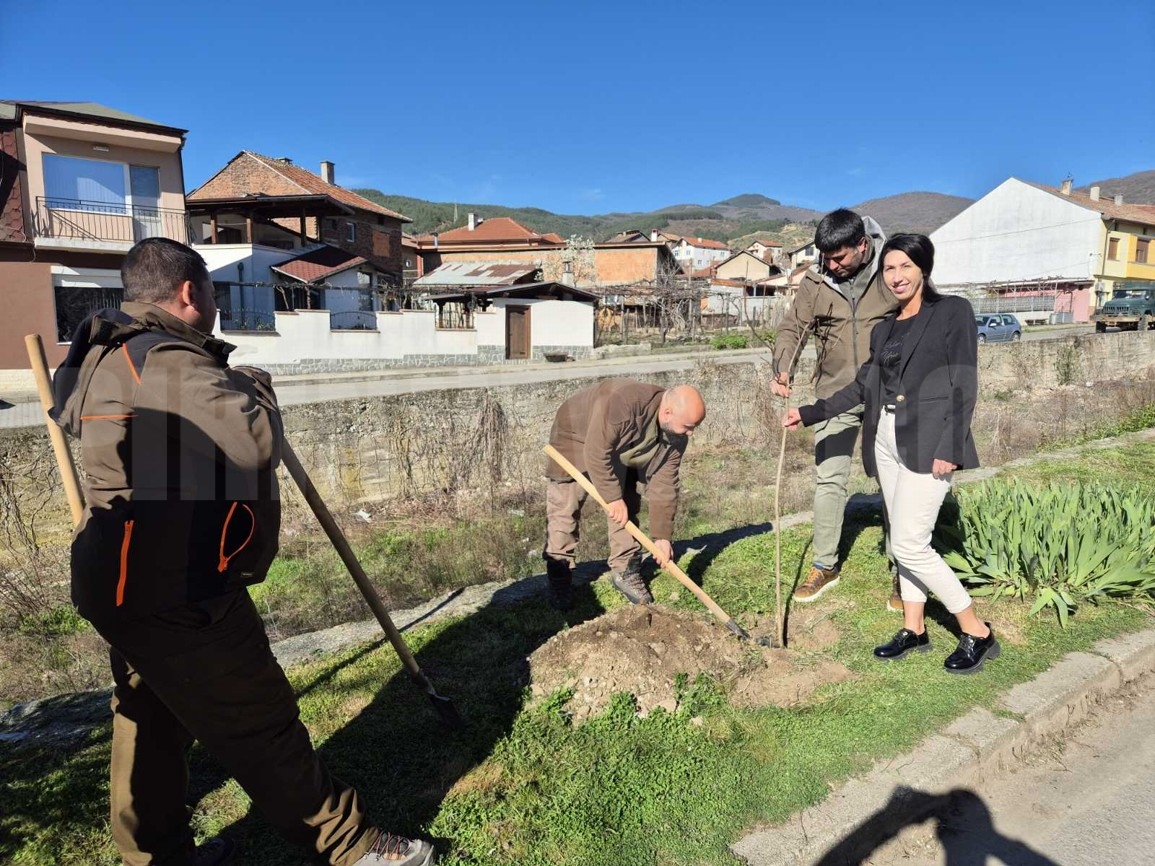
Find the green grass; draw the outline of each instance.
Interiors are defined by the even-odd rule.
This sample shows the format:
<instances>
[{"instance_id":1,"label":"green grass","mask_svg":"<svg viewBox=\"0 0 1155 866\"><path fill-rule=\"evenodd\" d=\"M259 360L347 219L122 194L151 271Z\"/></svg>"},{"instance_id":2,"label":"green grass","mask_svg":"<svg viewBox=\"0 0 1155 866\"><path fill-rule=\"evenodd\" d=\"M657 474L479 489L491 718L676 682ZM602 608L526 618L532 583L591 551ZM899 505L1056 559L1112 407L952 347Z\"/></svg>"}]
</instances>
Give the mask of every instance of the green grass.
<instances>
[{"instance_id":1,"label":"green grass","mask_svg":"<svg viewBox=\"0 0 1155 866\"><path fill-rule=\"evenodd\" d=\"M889 590L877 515L864 515L847 525L848 554L839 591L820 602L839 631L839 642L814 657L842 662L856 678L820 689L808 704L792 709L736 710L709 680L681 684L680 709L637 718L627 695L577 729L567 721L564 692L532 706L527 700L527 656L557 632L622 603L602 580L579 592L577 608L566 618L538 601L487 607L471 617L431 624L406 633L419 661L440 692L452 697L468 725L461 733L444 730L387 645L362 647L291 671L304 718L333 772L357 785L374 818L392 830L435 836L445 864L734 864L727 846L753 823L779 820L825 797L830 785L905 750L973 706L993 707L1001 691L1038 673L1069 651L1084 649L1101 637L1144 627L1150 620L1139 610L1115 604L1081 608L1064 631L1048 616L1027 617L1024 604L984 604L1004 644L1004 655L977 677L947 677L940 664L955 642L939 620L928 623L935 651L891 666L873 663L869 649L897 629L898 619L883 610ZM103 727L73 752L0 746L0 861L18 864L114 864L117 860L107 836L105 767L109 732ZM727 544L715 543L681 562L723 608L744 621L774 611L774 538L769 533L735 531ZM196 751L192 786L200 801L195 821L199 833L225 832L245 842L238 864L307 863L278 839L211 759ZM1131 482L1135 472L1155 469L1155 444L1085 454L1078 461L1050 462L1015 474L1036 477L1074 477L1090 470L1101 482ZM805 560L809 540L805 530L783 533L785 593ZM701 607L675 580L662 575L652 585L658 601L696 612Z\"/></svg>"},{"instance_id":2,"label":"green grass","mask_svg":"<svg viewBox=\"0 0 1155 866\"><path fill-rule=\"evenodd\" d=\"M1103 424L1074 437L1045 442L1045 450L1055 450L1075 446L1102 439L1111 438L1148 429L1155 428L1155 402L1137 409L1120 419Z\"/></svg>"},{"instance_id":3,"label":"green grass","mask_svg":"<svg viewBox=\"0 0 1155 866\"><path fill-rule=\"evenodd\" d=\"M1093 481L1137 487L1144 491L1155 493L1155 441L1136 442L1125 448L1084 449L1075 460L1041 460L1030 466L1014 468L1013 476L1029 480L1045 481L1068 479L1080 481Z\"/></svg>"}]
</instances>

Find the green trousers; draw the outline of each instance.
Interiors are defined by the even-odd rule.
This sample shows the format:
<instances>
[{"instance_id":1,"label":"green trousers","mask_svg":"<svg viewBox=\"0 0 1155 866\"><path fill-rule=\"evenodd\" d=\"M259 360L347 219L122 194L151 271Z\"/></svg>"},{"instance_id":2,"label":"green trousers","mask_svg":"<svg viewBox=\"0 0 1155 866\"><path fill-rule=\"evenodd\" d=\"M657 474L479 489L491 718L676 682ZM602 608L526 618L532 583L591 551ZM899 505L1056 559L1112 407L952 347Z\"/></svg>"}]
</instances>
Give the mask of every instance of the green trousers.
<instances>
[{"instance_id":1,"label":"green trousers","mask_svg":"<svg viewBox=\"0 0 1155 866\"><path fill-rule=\"evenodd\" d=\"M193 741L199 741L241 785L257 808L285 837L337 866L352 864L364 854L375 839L354 789L330 775L320 760L299 717L295 696L283 671L274 658L260 617L245 590L134 621L97 628L108 642L114 679L112 756L110 793L112 835L127 866L186 866L194 848L186 802L188 777L187 753Z\"/></svg>"},{"instance_id":2,"label":"green trousers","mask_svg":"<svg viewBox=\"0 0 1155 866\"><path fill-rule=\"evenodd\" d=\"M839 550L852 466L853 452L862 423L862 406L814 426L816 481L813 509L813 563L828 570L839 565Z\"/></svg>"}]
</instances>

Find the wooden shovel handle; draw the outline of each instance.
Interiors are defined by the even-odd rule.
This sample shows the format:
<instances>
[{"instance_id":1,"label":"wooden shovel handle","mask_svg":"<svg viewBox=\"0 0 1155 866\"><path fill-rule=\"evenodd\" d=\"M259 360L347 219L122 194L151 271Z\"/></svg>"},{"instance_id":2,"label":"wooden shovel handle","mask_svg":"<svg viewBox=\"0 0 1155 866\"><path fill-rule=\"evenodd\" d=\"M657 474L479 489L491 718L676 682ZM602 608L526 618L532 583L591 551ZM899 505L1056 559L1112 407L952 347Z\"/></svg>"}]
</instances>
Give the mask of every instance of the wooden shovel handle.
<instances>
[{"instance_id":1,"label":"wooden shovel handle","mask_svg":"<svg viewBox=\"0 0 1155 866\"><path fill-rule=\"evenodd\" d=\"M304 497L386 635L411 677L425 683L425 677L404 639L392 620L383 602L347 540L287 439L282 438L282 462Z\"/></svg>"},{"instance_id":2,"label":"wooden shovel handle","mask_svg":"<svg viewBox=\"0 0 1155 866\"><path fill-rule=\"evenodd\" d=\"M732 631L742 637L748 637L745 631L699 586L671 559L663 568L671 574L696 596L716 617ZM552 445L547 444L543 451L560 466L604 509L608 510L608 505L589 479ZM659 553L654 542L631 521L626 522L624 529L658 560Z\"/></svg>"},{"instance_id":3,"label":"wooden shovel handle","mask_svg":"<svg viewBox=\"0 0 1155 866\"><path fill-rule=\"evenodd\" d=\"M76 467L62 429L51 419L49 412L53 408L54 402L46 357L40 335L33 334L25 336L25 344L36 383L45 421L72 516L74 526L80 523L84 510L84 502Z\"/></svg>"}]
</instances>

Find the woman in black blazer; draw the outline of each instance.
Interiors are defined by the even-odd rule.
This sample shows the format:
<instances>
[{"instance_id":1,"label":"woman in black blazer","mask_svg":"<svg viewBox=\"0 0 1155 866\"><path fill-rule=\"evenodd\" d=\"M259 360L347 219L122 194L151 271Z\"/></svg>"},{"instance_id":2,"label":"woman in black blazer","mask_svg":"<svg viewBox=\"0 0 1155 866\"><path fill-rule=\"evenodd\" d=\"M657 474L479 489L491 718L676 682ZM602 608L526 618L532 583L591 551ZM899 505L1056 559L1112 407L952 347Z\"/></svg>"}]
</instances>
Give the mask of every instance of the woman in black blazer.
<instances>
[{"instance_id":1,"label":"woman in black blazer","mask_svg":"<svg viewBox=\"0 0 1155 866\"><path fill-rule=\"evenodd\" d=\"M925 626L926 593L933 592L956 618L962 633L957 648L943 663L949 673L971 673L980 670L985 659L995 659L1001 651L989 624L978 619L968 592L931 545L932 532L955 469L979 466L970 426L977 395L977 330L971 305L963 297L939 295L930 281L934 255L933 243L924 235L898 234L887 241L880 252L883 279L900 304L897 313L879 323L872 332L870 359L859 369L856 379L831 397L787 412L783 422L789 429L811 425L865 402L863 460L867 473L878 480L884 499L893 555L898 564L905 625L890 642L874 649L875 658L888 661L931 649Z\"/></svg>"}]
</instances>

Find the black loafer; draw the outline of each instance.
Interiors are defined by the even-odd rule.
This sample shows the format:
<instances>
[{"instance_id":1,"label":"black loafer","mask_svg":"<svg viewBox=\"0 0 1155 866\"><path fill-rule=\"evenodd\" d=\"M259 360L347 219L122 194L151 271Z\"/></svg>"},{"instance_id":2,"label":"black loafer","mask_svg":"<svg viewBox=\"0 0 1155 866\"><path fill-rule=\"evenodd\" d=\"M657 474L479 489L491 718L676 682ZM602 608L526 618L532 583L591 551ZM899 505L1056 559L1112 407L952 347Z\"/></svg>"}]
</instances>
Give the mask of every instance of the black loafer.
<instances>
[{"instance_id":1,"label":"black loafer","mask_svg":"<svg viewBox=\"0 0 1155 866\"><path fill-rule=\"evenodd\" d=\"M931 649L928 633L924 630L922 634L916 634L909 629L903 628L886 644L876 647L873 651L874 656L879 660L888 661L897 660L902 658L912 651L926 652Z\"/></svg>"},{"instance_id":2,"label":"black loafer","mask_svg":"<svg viewBox=\"0 0 1155 866\"><path fill-rule=\"evenodd\" d=\"M979 638L967 633L961 635L957 649L944 661L944 667L947 672L958 674L968 674L980 671L985 660L997 658L1001 654L1001 649L988 622L986 624L991 631L986 638Z\"/></svg>"}]
</instances>

